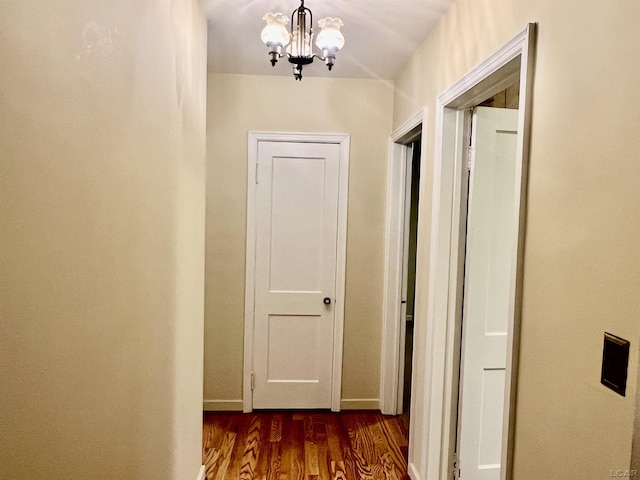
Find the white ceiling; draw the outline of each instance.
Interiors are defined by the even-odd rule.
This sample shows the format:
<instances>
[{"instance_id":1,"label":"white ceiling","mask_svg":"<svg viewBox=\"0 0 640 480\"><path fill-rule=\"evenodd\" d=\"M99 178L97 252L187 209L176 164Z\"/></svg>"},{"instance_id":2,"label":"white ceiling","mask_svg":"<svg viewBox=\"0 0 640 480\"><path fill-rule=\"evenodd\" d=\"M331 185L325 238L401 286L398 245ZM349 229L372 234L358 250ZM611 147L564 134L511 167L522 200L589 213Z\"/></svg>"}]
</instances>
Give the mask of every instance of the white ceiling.
<instances>
[{"instance_id":1,"label":"white ceiling","mask_svg":"<svg viewBox=\"0 0 640 480\"><path fill-rule=\"evenodd\" d=\"M424 39L454 0L305 0L305 6L312 11L316 30L318 19L328 16L341 18L345 25L342 29L346 41L343 49L338 53L333 71L329 73L323 63L317 60L311 65L304 67L303 75L357 78L373 78L392 79ZM260 33L264 25L263 16L269 12L281 12L290 17L292 11L299 6L301 0L203 0L208 21L208 68L210 72L264 75L292 75L291 65L283 58L273 68L269 62L267 47L260 41Z\"/></svg>"}]
</instances>

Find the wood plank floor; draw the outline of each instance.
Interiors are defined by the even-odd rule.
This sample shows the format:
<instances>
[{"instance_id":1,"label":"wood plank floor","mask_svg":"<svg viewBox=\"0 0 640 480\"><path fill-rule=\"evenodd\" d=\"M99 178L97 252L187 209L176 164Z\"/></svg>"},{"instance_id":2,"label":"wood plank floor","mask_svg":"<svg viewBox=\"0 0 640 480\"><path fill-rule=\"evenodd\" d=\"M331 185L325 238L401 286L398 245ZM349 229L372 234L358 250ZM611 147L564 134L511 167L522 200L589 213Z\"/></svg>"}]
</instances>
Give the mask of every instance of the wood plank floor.
<instances>
[{"instance_id":1,"label":"wood plank floor","mask_svg":"<svg viewBox=\"0 0 640 480\"><path fill-rule=\"evenodd\" d=\"M408 480L406 457L408 444L406 427L399 417L387 416L371 411L353 411L337 413L285 411L281 412L258 412L249 414L218 412L206 412L204 416L203 457L208 480Z\"/></svg>"}]
</instances>

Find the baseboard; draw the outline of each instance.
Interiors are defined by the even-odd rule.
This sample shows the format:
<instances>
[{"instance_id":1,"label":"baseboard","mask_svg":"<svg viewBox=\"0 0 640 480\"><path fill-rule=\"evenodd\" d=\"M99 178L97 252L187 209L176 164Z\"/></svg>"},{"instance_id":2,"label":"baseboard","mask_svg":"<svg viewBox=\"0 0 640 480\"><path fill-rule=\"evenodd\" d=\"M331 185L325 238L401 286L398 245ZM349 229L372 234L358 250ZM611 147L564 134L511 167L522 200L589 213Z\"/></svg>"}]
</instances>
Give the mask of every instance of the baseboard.
<instances>
[{"instance_id":1,"label":"baseboard","mask_svg":"<svg viewBox=\"0 0 640 480\"><path fill-rule=\"evenodd\" d=\"M341 410L380 410L380 399L342 399L340 403Z\"/></svg>"},{"instance_id":2,"label":"baseboard","mask_svg":"<svg viewBox=\"0 0 640 480\"><path fill-rule=\"evenodd\" d=\"M243 411L243 400L203 400L203 411Z\"/></svg>"},{"instance_id":3,"label":"baseboard","mask_svg":"<svg viewBox=\"0 0 640 480\"><path fill-rule=\"evenodd\" d=\"M203 400L203 411L243 411L243 400ZM380 399L375 399L341 399L340 406L341 410L380 410Z\"/></svg>"},{"instance_id":4,"label":"baseboard","mask_svg":"<svg viewBox=\"0 0 640 480\"><path fill-rule=\"evenodd\" d=\"M409 463L408 466L408 473L411 480L421 480L421 477L418 472L414 463Z\"/></svg>"},{"instance_id":5,"label":"baseboard","mask_svg":"<svg viewBox=\"0 0 640 480\"><path fill-rule=\"evenodd\" d=\"M200 469L197 477L196 480L206 480L206 474L205 465L202 465Z\"/></svg>"}]
</instances>

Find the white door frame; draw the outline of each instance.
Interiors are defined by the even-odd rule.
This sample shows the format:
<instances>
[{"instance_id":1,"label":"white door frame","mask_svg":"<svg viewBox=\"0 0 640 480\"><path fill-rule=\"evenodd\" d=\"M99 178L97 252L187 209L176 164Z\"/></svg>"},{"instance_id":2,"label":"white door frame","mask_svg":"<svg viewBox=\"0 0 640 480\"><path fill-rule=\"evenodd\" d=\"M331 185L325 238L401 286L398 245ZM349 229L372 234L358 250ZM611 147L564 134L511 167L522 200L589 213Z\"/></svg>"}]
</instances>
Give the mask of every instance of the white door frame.
<instances>
[{"instance_id":1,"label":"white door frame","mask_svg":"<svg viewBox=\"0 0 640 480\"><path fill-rule=\"evenodd\" d=\"M453 435L452 430L456 413L454 394L457 390L458 379L455 370L457 345L456 335L459 330L459 309L462 293L460 286L463 259L460 254L460 244L466 240L462 228L465 192L462 187L465 155L463 141L467 133L464 122L465 110L503 89L520 77L520 88L515 192L513 213L517 230L513 235L508 334L511 340L508 344L503 431L503 451L501 479L512 478L514 422L522 283L522 266L527 172L530 135L531 92L532 88L535 24L529 24L524 31L438 96L436 104L436 125L430 258L427 297L428 306L425 332L426 354L425 364L420 366L424 371L424 396L425 414L417 427L422 445L410 445L409 456L410 476L415 480L443 480L450 477Z\"/></svg>"},{"instance_id":2,"label":"white door frame","mask_svg":"<svg viewBox=\"0 0 640 480\"><path fill-rule=\"evenodd\" d=\"M255 296L256 211L256 179L259 141L338 144L340 153L339 164L337 262L336 277L335 318L333 348L333 367L331 385L332 394L331 411L340 411L342 369L346 262L348 181L350 136L346 134L301 133L249 131L248 137L247 204L247 230L246 253L245 295L243 390L243 412L251 412L253 403L252 379Z\"/></svg>"},{"instance_id":3,"label":"white door frame","mask_svg":"<svg viewBox=\"0 0 640 480\"><path fill-rule=\"evenodd\" d=\"M383 295L382 338L380 392L380 408L382 413L392 415L402 413L402 402L400 398L405 353L404 336L406 325L402 315L401 306L405 257L406 213L406 198L408 186L408 166L407 154L410 142L421 135L421 152L425 152L427 107L421 109L392 133L389 144L386 233L385 265Z\"/></svg>"}]
</instances>

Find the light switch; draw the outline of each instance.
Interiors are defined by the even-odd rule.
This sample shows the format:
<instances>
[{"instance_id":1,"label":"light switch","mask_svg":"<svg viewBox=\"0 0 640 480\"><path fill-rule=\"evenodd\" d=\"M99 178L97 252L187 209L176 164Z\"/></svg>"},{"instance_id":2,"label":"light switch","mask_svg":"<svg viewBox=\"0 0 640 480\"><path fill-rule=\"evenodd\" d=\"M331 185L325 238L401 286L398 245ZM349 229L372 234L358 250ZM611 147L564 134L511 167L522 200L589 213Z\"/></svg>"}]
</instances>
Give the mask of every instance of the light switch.
<instances>
[{"instance_id":1,"label":"light switch","mask_svg":"<svg viewBox=\"0 0 640 480\"><path fill-rule=\"evenodd\" d=\"M626 389L630 342L624 339L606 332L604 336L603 357L601 377L601 383L621 395L625 396Z\"/></svg>"}]
</instances>

